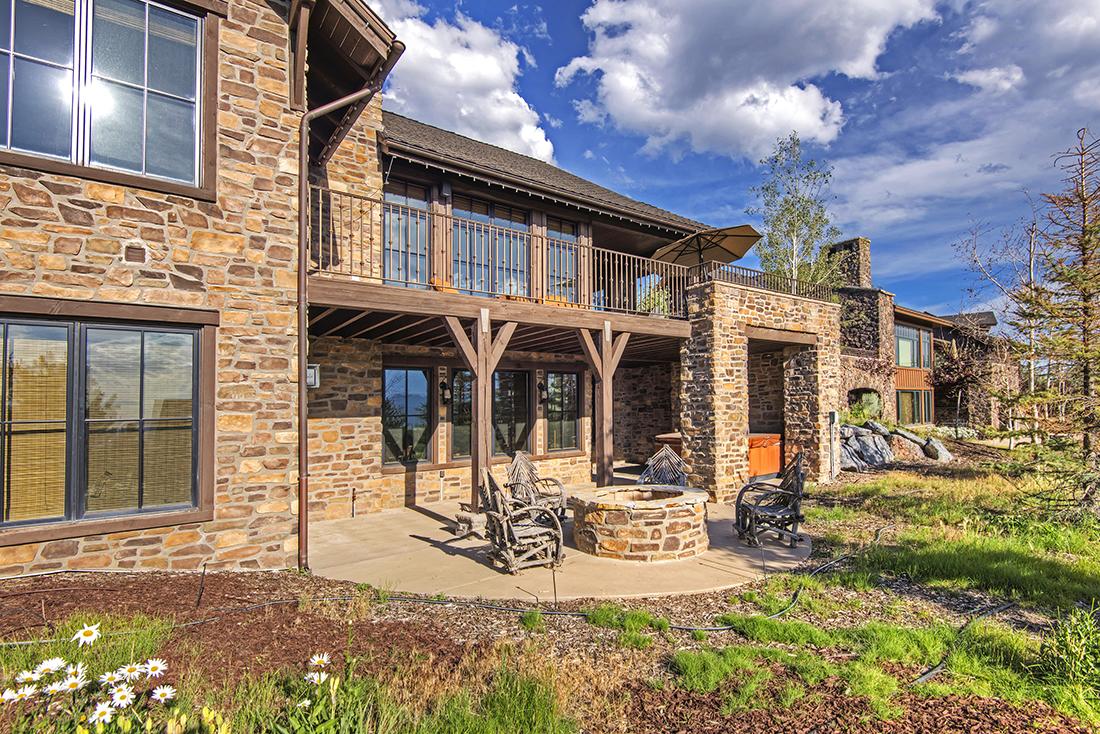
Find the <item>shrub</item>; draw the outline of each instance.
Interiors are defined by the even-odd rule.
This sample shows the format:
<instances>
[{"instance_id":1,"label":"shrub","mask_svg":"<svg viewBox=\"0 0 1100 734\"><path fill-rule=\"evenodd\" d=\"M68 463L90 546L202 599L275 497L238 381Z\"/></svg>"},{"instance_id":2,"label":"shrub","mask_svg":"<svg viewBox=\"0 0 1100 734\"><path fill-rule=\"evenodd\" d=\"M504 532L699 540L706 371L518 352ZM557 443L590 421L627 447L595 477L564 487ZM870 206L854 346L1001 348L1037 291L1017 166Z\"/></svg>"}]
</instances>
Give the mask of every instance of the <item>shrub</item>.
<instances>
[{"instance_id":1,"label":"shrub","mask_svg":"<svg viewBox=\"0 0 1100 734\"><path fill-rule=\"evenodd\" d=\"M1090 609L1077 608L1057 622L1043 638L1035 664L1037 672L1051 681L1085 685L1100 690L1100 624L1097 620L1100 609L1095 603Z\"/></svg>"},{"instance_id":2,"label":"shrub","mask_svg":"<svg viewBox=\"0 0 1100 734\"><path fill-rule=\"evenodd\" d=\"M526 629L533 632L545 630L545 623L541 611L537 610L530 610L523 613L520 620L521 625Z\"/></svg>"}]
</instances>

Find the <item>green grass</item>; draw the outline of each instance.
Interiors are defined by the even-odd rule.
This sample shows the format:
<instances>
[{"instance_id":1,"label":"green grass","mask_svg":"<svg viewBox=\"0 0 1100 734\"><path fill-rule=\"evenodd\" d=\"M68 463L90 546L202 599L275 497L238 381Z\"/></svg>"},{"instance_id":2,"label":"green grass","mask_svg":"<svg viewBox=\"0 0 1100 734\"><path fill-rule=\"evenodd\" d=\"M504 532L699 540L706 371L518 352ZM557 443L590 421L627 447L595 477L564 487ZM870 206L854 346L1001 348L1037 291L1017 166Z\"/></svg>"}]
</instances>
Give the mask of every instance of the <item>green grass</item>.
<instances>
[{"instance_id":1,"label":"green grass","mask_svg":"<svg viewBox=\"0 0 1100 734\"><path fill-rule=\"evenodd\" d=\"M750 644L675 654L670 664L680 687L703 693L741 686L745 672L769 663L779 664L797 676L804 685L812 687L834 676L845 682L848 693L865 699L879 718L893 718L901 712L892 701L904 682L884 670L883 663L904 664L918 668L931 666L947 656L946 672L915 690L927 695L969 695L990 696L1017 703L1043 700L1063 712L1093 724L1100 723L1100 709L1090 677L1093 667L1086 665L1080 675L1069 675L1060 670L1053 673L1043 663L1038 640L997 623L979 623L960 637L955 629L945 624L909 627L874 621L856 627L827 630L802 621L769 619L739 615L726 615L718 621L733 626ZM1057 645L1045 659L1058 661L1071 650L1087 656L1100 642L1089 624L1075 618L1072 630L1065 633L1072 642ZM816 652L789 646L834 650L851 656L842 662L833 662ZM775 691L774 705L781 705L780 691Z\"/></svg>"},{"instance_id":2,"label":"green grass","mask_svg":"<svg viewBox=\"0 0 1100 734\"><path fill-rule=\"evenodd\" d=\"M528 610L521 615L519 624L529 631L536 632L540 632L545 631L545 622L542 612L538 610Z\"/></svg>"},{"instance_id":3,"label":"green grass","mask_svg":"<svg viewBox=\"0 0 1100 734\"><path fill-rule=\"evenodd\" d=\"M655 616L644 610L636 609L629 610L610 603L605 603L585 612L588 623L601 628L619 630L618 644L623 647L641 650L649 647L652 643L652 638L646 631L667 632L671 626L667 619Z\"/></svg>"}]
</instances>

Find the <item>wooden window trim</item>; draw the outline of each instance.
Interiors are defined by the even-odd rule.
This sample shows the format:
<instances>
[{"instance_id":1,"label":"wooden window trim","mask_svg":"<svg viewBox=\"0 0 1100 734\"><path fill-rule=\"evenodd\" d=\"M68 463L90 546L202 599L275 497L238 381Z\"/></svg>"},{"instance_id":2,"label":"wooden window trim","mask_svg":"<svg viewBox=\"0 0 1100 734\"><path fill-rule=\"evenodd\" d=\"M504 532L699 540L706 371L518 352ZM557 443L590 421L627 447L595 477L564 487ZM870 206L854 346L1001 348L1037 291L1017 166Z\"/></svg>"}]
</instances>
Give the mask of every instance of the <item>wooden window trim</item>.
<instances>
[{"instance_id":1,"label":"wooden window trim","mask_svg":"<svg viewBox=\"0 0 1100 734\"><path fill-rule=\"evenodd\" d=\"M550 374L557 374L562 375L566 374L575 375L577 382L576 407L575 416L573 421L575 428L576 446L553 449L549 447L549 436L550 412L548 403L545 407L545 417L544 426L546 433L544 440L546 455L556 457L578 451L583 444L582 435L582 412L584 375L581 370L547 369L543 375L548 388Z\"/></svg>"},{"instance_id":2,"label":"wooden window trim","mask_svg":"<svg viewBox=\"0 0 1100 734\"><path fill-rule=\"evenodd\" d=\"M201 106L200 185L185 184L142 175L94 167L51 158L7 150L0 150L0 165L66 176L211 202L217 201L217 124L219 64L219 17L227 15L227 3L216 0L167 0L167 4L201 15L203 20L202 85L198 100Z\"/></svg>"},{"instance_id":3,"label":"wooden window trim","mask_svg":"<svg viewBox=\"0 0 1100 734\"><path fill-rule=\"evenodd\" d=\"M214 516L216 354L216 336L217 314L207 311L97 302L84 302L34 297L0 296L0 311L26 316L55 316L61 318L103 318L118 321L158 322L167 324L199 326L199 392L198 419L199 424L198 449L197 505L191 508L90 519L26 525L0 531L0 547L108 534L210 521Z\"/></svg>"},{"instance_id":4,"label":"wooden window trim","mask_svg":"<svg viewBox=\"0 0 1100 734\"><path fill-rule=\"evenodd\" d=\"M429 434L427 442L428 457L424 460L415 462L385 461L385 447L381 443L379 447L383 470L393 468L417 470L421 467L431 466L439 449L437 445L439 435L440 415L437 392L439 387L436 379L437 371L435 367L430 365L420 365L403 362L396 362L384 361L381 369L382 373L382 381L380 394L384 402L385 390L385 371L390 370L405 370L424 371L428 373L427 386ZM383 424L383 434L386 429Z\"/></svg>"}]
</instances>

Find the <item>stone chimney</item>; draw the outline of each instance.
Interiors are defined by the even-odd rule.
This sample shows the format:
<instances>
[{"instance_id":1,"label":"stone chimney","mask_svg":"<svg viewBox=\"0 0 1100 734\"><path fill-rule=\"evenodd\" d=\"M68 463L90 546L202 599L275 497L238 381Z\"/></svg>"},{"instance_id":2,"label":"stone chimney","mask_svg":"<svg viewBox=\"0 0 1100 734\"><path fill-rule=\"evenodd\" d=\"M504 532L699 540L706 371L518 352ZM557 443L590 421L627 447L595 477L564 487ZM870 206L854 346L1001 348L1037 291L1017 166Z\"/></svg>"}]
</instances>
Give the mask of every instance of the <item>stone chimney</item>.
<instances>
[{"instance_id":1,"label":"stone chimney","mask_svg":"<svg viewBox=\"0 0 1100 734\"><path fill-rule=\"evenodd\" d=\"M858 237L830 245L828 251L841 255L842 261L840 266L842 283L849 287L872 288L871 267L870 240L863 237Z\"/></svg>"}]
</instances>

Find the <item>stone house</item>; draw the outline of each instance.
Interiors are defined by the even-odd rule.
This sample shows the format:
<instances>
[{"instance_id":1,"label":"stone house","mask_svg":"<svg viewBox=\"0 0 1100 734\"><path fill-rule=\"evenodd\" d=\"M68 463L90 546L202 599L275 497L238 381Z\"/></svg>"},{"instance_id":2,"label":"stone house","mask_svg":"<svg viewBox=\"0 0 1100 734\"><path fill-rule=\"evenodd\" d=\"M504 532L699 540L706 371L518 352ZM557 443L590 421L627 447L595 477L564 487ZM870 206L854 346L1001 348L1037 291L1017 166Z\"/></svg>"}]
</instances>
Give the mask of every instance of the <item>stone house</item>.
<instances>
[{"instance_id":1,"label":"stone house","mask_svg":"<svg viewBox=\"0 0 1100 734\"><path fill-rule=\"evenodd\" d=\"M526 450L542 472L574 485L608 484L616 461L640 463L662 441L679 445L695 483L726 502L752 474L770 473L795 452L804 451L811 479L827 480L837 469L833 415L842 403L840 308L828 291L730 265L683 265L651 257L661 247L707 229L707 225L634 200L544 163L382 110L381 86L404 46L360 0L112 0L112 5L16 0L0 26L0 71L13 101L0 118L0 575L64 568L253 569L305 565L309 519L335 518L413 504L468 498L480 467L502 473L511 453ZM56 99L32 92L47 82L70 91Z\"/></svg>"},{"instance_id":2,"label":"stone house","mask_svg":"<svg viewBox=\"0 0 1100 734\"><path fill-rule=\"evenodd\" d=\"M899 424L937 424L1005 428L1008 416L1002 416L996 391L1012 390L1019 382L1018 368L1003 340L991 332L998 322L993 312L965 313L940 316L895 304L895 295L872 285L870 241L865 238L856 238L832 245L832 251L841 255L842 286L838 289L841 305L842 393L850 410L859 406L871 414ZM947 391L935 389L934 371L937 357L961 346L989 361L989 378L986 385L965 390L961 406Z\"/></svg>"}]
</instances>

